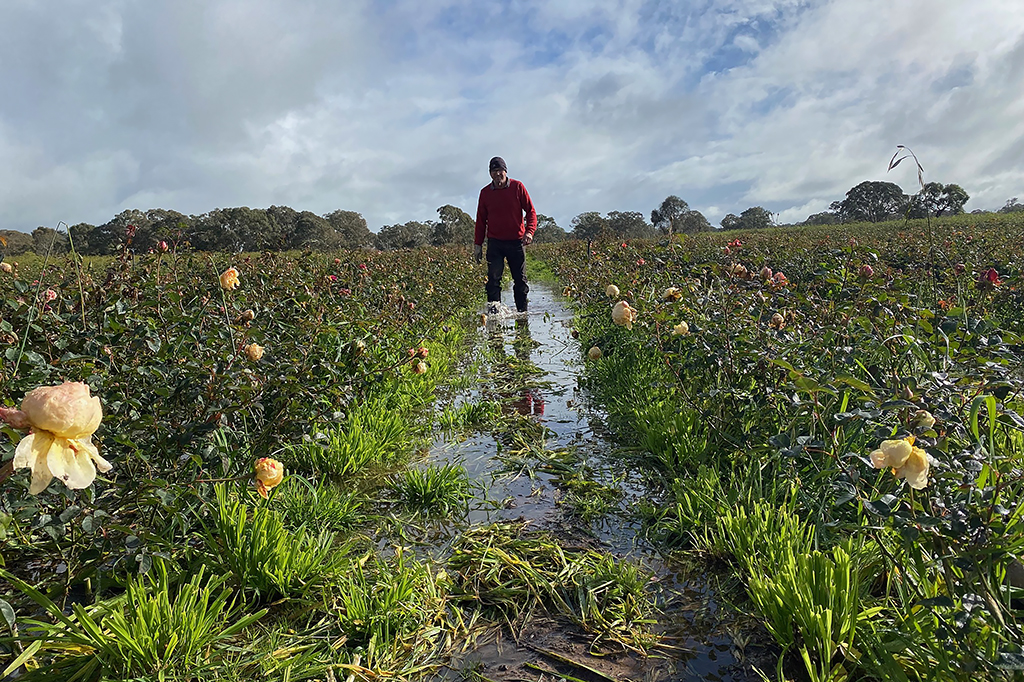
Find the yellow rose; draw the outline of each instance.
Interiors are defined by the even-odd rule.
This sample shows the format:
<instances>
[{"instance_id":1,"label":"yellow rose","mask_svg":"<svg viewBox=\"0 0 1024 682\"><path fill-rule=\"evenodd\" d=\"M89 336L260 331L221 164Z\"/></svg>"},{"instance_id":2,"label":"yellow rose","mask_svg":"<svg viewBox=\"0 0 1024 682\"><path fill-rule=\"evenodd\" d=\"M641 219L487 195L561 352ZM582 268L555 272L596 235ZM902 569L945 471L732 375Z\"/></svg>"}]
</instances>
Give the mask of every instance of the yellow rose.
<instances>
[{"instance_id":1,"label":"yellow rose","mask_svg":"<svg viewBox=\"0 0 1024 682\"><path fill-rule=\"evenodd\" d=\"M613 306L612 315L613 322L617 325L624 326L628 329L632 330L632 324L636 319L638 314L636 310L631 308L626 301L620 301Z\"/></svg>"},{"instance_id":2,"label":"yellow rose","mask_svg":"<svg viewBox=\"0 0 1024 682\"><path fill-rule=\"evenodd\" d=\"M69 382L58 386L37 388L26 394L22 404L23 419L33 431L17 445L13 464L14 468L28 468L32 470L31 494L37 494L45 489L54 476L58 478L70 489L81 489L89 486L94 481L97 469L102 472L110 471L111 465L99 455L90 438L102 421L102 408L98 398L90 396L89 388L85 383Z\"/></svg>"},{"instance_id":3,"label":"yellow rose","mask_svg":"<svg viewBox=\"0 0 1024 682\"><path fill-rule=\"evenodd\" d=\"M912 453L913 447L910 441L906 439L898 439L896 440L886 440L882 442L878 448L870 454L872 464L875 468L880 469L888 467L897 468L903 466Z\"/></svg>"},{"instance_id":4,"label":"yellow rose","mask_svg":"<svg viewBox=\"0 0 1024 682\"><path fill-rule=\"evenodd\" d=\"M264 356L264 348L255 343L251 343L244 348L245 352L250 361L257 362Z\"/></svg>"},{"instance_id":5,"label":"yellow rose","mask_svg":"<svg viewBox=\"0 0 1024 682\"><path fill-rule=\"evenodd\" d=\"M262 497L267 498L269 490L275 487L282 482L284 474L284 467L279 461L269 458L259 458L255 464L255 473L257 490Z\"/></svg>"},{"instance_id":6,"label":"yellow rose","mask_svg":"<svg viewBox=\"0 0 1024 682\"><path fill-rule=\"evenodd\" d=\"M688 324L684 321L673 326L672 331L672 335L687 335L689 332Z\"/></svg>"},{"instance_id":7,"label":"yellow rose","mask_svg":"<svg viewBox=\"0 0 1024 682\"><path fill-rule=\"evenodd\" d=\"M71 382L59 386L36 388L25 395L22 405L22 410L27 416L34 429L49 431L57 436L65 438L89 437L97 430L102 418L102 408L98 397L90 397L90 389L85 383Z\"/></svg>"},{"instance_id":8,"label":"yellow rose","mask_svg":"<svg viewBox=\"0 0 1024 682\"><path fill-rule=\"evenodd\" d=\"M872 465L876 468L883 468L890 467L897 478L906 480L910 487L919 490L927 486L930 463L930 458L925 450L913 445L914 438L910 437L905 439L883 441L878 448L870 454Z\"/></svg>"},{"instance_id":9,"label":"yellow rose","mask_svg":"<svg viewBox=\"0 0 1024 682\"><path fill-rule=\"evenodd\" d=\"M420 359L416 359L411 363L411 367L412 371L416 374L424 374L427 370L427 364Z\"/></svg>"},{"instance_id":10,"label":"yellow rose","mask_svg":"<svg viewBox=\"0 0 1024 682\"><path fill-rule=\"evenodd\" d=\"M606 288L605 292L607 297L613 298L619 296L620 292L619 288L613 284L609 284Z\"/></svg>"},{"instance_id":11,"label":"yellow rose","mask_svg":"<svg viewBox=\"0 0 1024 682\"><path fill-rule=\"evenodd\" d=\"M731 275L738 278L747 278L749 274L747 269L742 264L732 263L725 270Z\"/></svg>"},{"instance_id":12,"label":"yellow rose","mask_svg":"<svg viewBox=\"0 0 1024 682\"><path fill-rule=\"evenodd\" d=\"M894 473L897 478L905 479L911 488L919 490L925 488L928 482L928 474L930 466L930 458L925 450L916 446L913 447L910 455L901 467L894 469Z\"/></svg>"},{"instance_id":13,"label":"yellow rose","mask_svg":"<svg viewBox=\"0 0 1024 682\"><path fill-rule=\"evenodd\" d=\"M681 295L680 290L674 287L671 287L664 290L662 298L666 301L676 301L680 299Z\"/></svg>"},{"instance_id":14,"label":"yellow rose","mask_svg":"<svg viewBox=\"0 0 1024 682\"><path fill-rule=\"evenodd\" d=\"M234 290L240 283L238 270L231 266L220 275L220 283L222 287L227 290Z\"/></svg>"},{"instance_id":15,"label":"yellow rose","mask_svg":"<svg viewBox=\"0 0 1024 682\"><path fill-rule=\"evenodd\" d=\"M769 324L770 327L777 330L781 330L785 325L785 318L779 313L775 313L771 318Z\"/></svg>"},{"instance_id":16,"label":"yellow rose","mask_svg":"<svg viewBox=\"0 0 1024 682\"><path fill-rule=\"evenodd\" d=\"M599 360L603 354L600 348L596 346L594 346L589 349L588 353L588 357L592 360Z\"/></svg>"}]
</instances>

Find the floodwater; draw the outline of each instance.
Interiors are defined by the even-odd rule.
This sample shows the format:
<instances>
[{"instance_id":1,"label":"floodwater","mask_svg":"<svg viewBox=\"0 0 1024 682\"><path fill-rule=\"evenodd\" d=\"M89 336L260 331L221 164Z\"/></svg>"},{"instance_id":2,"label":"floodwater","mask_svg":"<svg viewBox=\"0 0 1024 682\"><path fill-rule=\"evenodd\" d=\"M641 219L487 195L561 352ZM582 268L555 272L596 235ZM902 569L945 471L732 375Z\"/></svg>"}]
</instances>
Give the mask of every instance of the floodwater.
<instances>
[{"instance_id":1,"label":"floodwater","mask_svg":"<svg viewBox=\"0 0 1024 682\"><path fill-rule=\"evenodd\" d=\"M466 390L464 395L447 397L449 404L501 398L507 408L538 422L535 445L545 452L569 449L575 453L574 466L582 459L603 484L614 481L624 493L618 512L588 524L565 512L559 504L562 494L555 475L538 468L510 466L508 438L485 427L460 440L437 439L429 455L432 463L460 462L482 490L466 521L469 525L505 520L527 521L535 527L639 563L650 569L659 595L658 631L666 644L643 656L626 651L589 655L589 638L565 625L542 621L528 627L520 642L499 638L475 649L452 665L453 676L472 670L489 681L538 680L542 675L528 665L536 663L558 672L558 664L542 652L556 651L616 679L673 681L682 680L746 681L760 679L751 669L751 663L770 671L776 661L763 629L721 607L719 599L701 571L701 562L663 556L639 537L639 524L630 516L628 508L647 493L635 472L615 471L614 445L606 431L604 414L577 383L582 361L578 342L571 337L572 312L550 284L531 284L530 311L526 316L503 307L479 329L478 350L490 352L481 384ZM507 381L501 368L529 368L532 364L540 373L531 373L526 384ZM571 666L560 672L584 679L601 679Z\"/></svg>"}]
</instances>

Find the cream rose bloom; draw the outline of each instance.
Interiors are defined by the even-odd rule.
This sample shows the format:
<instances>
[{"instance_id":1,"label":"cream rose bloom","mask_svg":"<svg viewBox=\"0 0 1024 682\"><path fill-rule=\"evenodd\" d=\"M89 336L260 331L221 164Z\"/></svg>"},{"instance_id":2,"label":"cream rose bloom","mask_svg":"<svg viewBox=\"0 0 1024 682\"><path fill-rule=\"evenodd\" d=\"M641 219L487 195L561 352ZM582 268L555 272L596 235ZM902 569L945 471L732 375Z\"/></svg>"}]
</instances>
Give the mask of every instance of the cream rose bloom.
<instances>
[{"instance_id":1,"label":"cream rose bloom","mask_svg":"<svg viewBox=\"0 0 1024 682\"><path fill-rule=\"evenodd\" d=\"M632 324L636 319L638 314L636 310L631 308L626 301L620 301L613 306L612 315L613 322L617 325L624 326L628 329L632 329Z\"/></svg>"},{"instance_id":2,"label":"cream rose bloom","mask_svg":"<svg viewBox=\"0 0 1024 682\"><path fill-rule=\"evenodd\" d=\"M911 420L912 426L928 429L932 428L935 425L936 421L932 414L925 410L922 409L915 412Z\"/></svg>"},{"instance_id":3,"label":"cream rose bloom","mask_svg":"<svg viewBox=\"0 0 1024 682\"><path fill-rule=\"evenodd\" d=\"M673 326L672 331L672 335L688 335L689 331L688 324L684 321L683 321Z\"/></svg>"},{"instance_id":4,"label":"cream rose bloom","mask_svg":"<svg viewBox=\"0 0 1024 682\"><path fill-rule=\"evenodd\" d=\"M665 289L662 296L663 300L668 301L678 301L681 297L681 292L678 288L674 287L670 287Z\"/></svg>"},{"instance_id":5,"label":"cream rose bloom","mask_svg":"<svg viewBox=\"0 0 1024 682\"><path fill-rule=\"evenodd\" d=\"M94 482L97 469L101 472L109 471L112 466L100 454L90 439L102 421L102 408L98 398L90 396L90 389L85 383L69 382L58 386L37 388L29 392L23 399L22 410L32 432L18 443L13 464L15 468L28 468L32 470L31 494L37 494L45 489L55 476L72 489L86 488Z\"/></svg>"},{"instance_id":6,"label":"cream rose bloom","mask_svg":"<svg viewBox=\"0 0 1024 682\"><path fill-rule=\"evenodd\" d=\"M619 288L613 284L609 284L606 288L605 292L607 296L613 298L619 296L620 292Z\"/></svg>"},{"instance_id":7,"label":"cream rose bloom","mask_svg":"<svg viewBox=\"0 0 1024 682\"><path fill-rule=\"evenodd\" d=\"M255 343L251 343L243 348L250 361L257 362L264 356L264 348Z\"/></svg>"},{"instance_id":8,"label":"cream rose bloom","mask_svg":"<svg viewBox=\"0 0 1024 682\"><path fill-rule=\"evenodd\" d=\"M905 479L911 488L920 490L927 486L930 463L930 458L925 450L913 445L913 438L883 441L878 448L869 455L873 466L879 469L891 467L895 476L900 479Z\"/></svg>"}]
</instances>

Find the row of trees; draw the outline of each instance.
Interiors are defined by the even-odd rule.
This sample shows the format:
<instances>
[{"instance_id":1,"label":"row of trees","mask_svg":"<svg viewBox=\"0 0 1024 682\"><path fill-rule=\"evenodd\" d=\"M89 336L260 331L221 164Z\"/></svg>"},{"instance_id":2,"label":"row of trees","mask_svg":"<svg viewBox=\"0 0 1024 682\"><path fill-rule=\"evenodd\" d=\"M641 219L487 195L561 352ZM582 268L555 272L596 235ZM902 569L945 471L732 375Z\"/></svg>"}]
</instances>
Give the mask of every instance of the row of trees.
<instances>
[{"instance_id":1,"label":"row of trees","mask_svg":"<svg viewBox=\"0 0 1024 682\"><path fill-rule=\"evenodd\" d=\"M475 225L473 217L458 207L448 204L437 209L438 220L416 221L383 226L376 235L370 231L363 216L357 212L339 210L320 216L308 211L297 211L286 206L272 206L266 209L242 207L217 209L202 215L187 215L167 209L125 210L103 225L79 223L62 232L46 227L39 227L30 235L14 231L0 231L7 243L3 251L10 256L30 251L42 254L67 252L72 245L82 255L111 255L121 250L130 232L132 251L159 250L162 241L170 248L228 252L303 249L325 250L370 248L387 249L415 248L427 245L472 244ZM591 239L604 237L625 238L649 237L662 233L707 231L713 229L701 213L692 210L680 197L670 196L652 213L650 224L640 212L583 213L572 220L572 232L568 233L551 217L539 214L535 242L553 242L571 238Z\"/></svg>"},{"instance_id":2,"label":"row of trees","mask_svg":"<svg viewBox=\"0 0 1024 682\"><path fill-rule=\"evenodd\" d=\"M75 224L65 233L41 226L30 235L12 230L0 230L6 244L4 251L12 256L26 251L63 253L70 248L69 235L77 251L85 255L110 255L120 250L130 229L134 234L131 244L136 251L156 250L162 241L174 248L228 252L301 249L322 250L372 248L387 249L414 248L425 245L472 244L475 220L463 210L450 204L437 209L438 219L383 226L376 235L370 231L361 213L339 210L321 216L280 205L258 210L245 207L219 209L197 216L164 209L125 210L103 225ZM957 184L927 183L918 194L908 195L894 182L865 181L850 189L843 200L831 203L830 210L809 216L802 224L830 224L852 222L878 222L887 220L960 214L970 195ZM571 238L588 240L603 238L628 239L714 230L708 220L679 197L672 194L650 213L650 221L637 211L585 212L573 218L568 233L551 217L539 214L535 242L553 242ZM778 224L776 216L761 206L752 206L738 215L728 213L721 221L721 229L764 229ZM1024 210L1024 206L1014 196L998 211L1005 214Z\"/></svg>"},{"instance_id":3,"label":"row of trees","mask_svg":"<svg viewBox=\"0 0 1024 682\"><path fill-rule=\"evenodd\" d=\"M963 214L965 204L970 198L967 192L957 184L928 183L915 195L906 195L900 186L890 182L874 181L865 181L850 189L843 200L832 202L829 210L809 216L803 224L829 224L855 222L879 222L907 218L923 218L929 215L934 216Z\"/></svg>"},{"instance_id":4,"label":"row of trees","mask_svg":"<svg viewBox=\"0 0 1024 682\"><path fill-rule=\"evenodd\" d=\"M370 231L363 216L356 212L339 210L320 216L308 211L297 211L286 206L272 206L266 209L242 207L218 209L198 216L162 209L124 211L102 225L79 223L62 232L46 227L38 227L31 235L11 230L0 231L6 242L4 253L11 255L28 252L61 254L69 250L72 245L82 255L109 255L119 251L131 232L132 251L158 250L162 241L170 248L228 252L303 249L323 250L373 248L385 249L473 242L474 220L466 213L455 206L447 205L437 209L439 220L384 226L377 235Z\"/></svg>"}]
</instances>

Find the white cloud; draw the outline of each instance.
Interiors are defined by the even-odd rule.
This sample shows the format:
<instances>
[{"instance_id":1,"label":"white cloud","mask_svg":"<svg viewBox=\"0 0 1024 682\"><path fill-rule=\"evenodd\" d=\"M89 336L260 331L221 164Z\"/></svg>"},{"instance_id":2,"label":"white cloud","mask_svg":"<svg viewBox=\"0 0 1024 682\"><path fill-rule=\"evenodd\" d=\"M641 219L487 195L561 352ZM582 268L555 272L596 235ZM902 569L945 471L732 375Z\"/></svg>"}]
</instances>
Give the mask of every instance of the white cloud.
<instances>
[{"instance_id":1,"label":"white cloud","mask_svg":"<svg viewBox=\"0 0 1024 682\"><path fill-rule=\"evenodd\" d=\"M687 4L655 0L583 0L506 4L470 0L287 4L284 0L153 1L110 0L89 5L67 1L60 11L19 2L0 8L0 81L8 86L0 113L0 152L8 162L1 172L0 226L24 229L61 220L102 222L123 208L167 208L197 214L220 206L285 204L322 213L341 208L362 212L371 226L434 218L437 206L452 202L472 213L490 156L500 153L529 188L539 209L565 226L580 211L636 210L647 214L670 193L681 196L713 220L758 204L793 221L819 211L864 179L891 179L910 191L916 180L909 171L883 172L896 143L916 150L931 180L960 183L973 197L968 207L995 208L1024 189L1024 18L1014 0L977 0L971 3L870 0L736 0Z\"/></svg>"}]
</instances>

